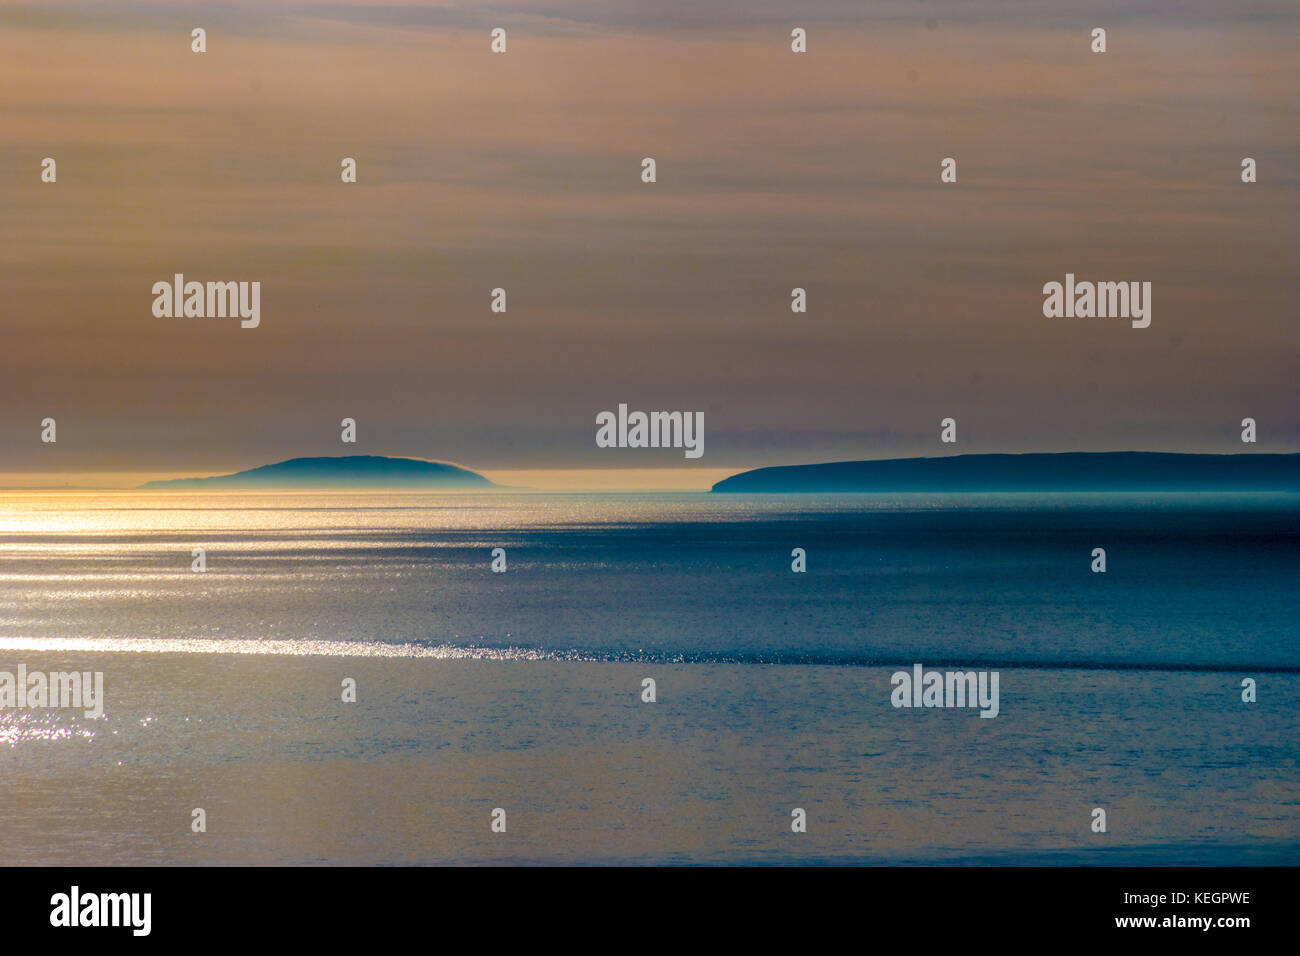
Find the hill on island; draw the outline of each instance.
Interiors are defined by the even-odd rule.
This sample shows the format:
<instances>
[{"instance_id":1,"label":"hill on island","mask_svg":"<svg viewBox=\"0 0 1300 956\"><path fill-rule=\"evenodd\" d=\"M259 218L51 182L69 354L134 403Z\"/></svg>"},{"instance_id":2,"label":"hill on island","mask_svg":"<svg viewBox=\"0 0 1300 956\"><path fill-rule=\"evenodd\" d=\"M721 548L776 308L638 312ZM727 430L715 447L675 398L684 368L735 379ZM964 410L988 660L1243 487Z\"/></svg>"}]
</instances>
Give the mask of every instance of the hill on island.
<instances>
[{"instance_id":1,"label":"hill on island","mask_svg":"<svg viewBox=\"0 0 1300 956\"><path fill-rule=\"evenodd\" d=\"M140 486L146 490L231 489L312 489L335 488L398 489L490 489L500 487L481 475L451 464L416 459L375 456L296 458L223 476L152 481Z\"/></svg>"},{"instance_id":2,"label":"hill on island","mask_svg":"<svg viewBox=\"0 0 1300 956\"><path fill-rule=\"evenodd\" d=\"M1234 454L1220 455L1136 452L1109 452L1105 453L973 454L943 457L877 460L762 468L734 475L714 485L711 491L726 493L772 492L830 493L835 492L1127 492L1300 491L1300 454Z\"/></svg>"}]
</instances>

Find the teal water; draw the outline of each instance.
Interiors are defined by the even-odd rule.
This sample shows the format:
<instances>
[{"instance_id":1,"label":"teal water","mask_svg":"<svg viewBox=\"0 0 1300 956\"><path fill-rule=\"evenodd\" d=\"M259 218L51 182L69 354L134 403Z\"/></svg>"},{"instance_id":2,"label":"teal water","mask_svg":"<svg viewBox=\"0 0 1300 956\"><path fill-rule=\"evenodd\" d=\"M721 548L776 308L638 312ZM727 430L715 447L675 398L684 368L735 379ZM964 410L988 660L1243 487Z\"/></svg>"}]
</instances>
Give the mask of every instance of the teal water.
<instances>
[{"instance_id":1,"label":"teal water","mask_svg":"<svg viewBox=\"0 0 1300 956\"><path fill-rule=\"evenodd\" d=\"M1300 663L1294 609L1300 561L1300 506L1293 496L922 496L796 497L480 495L122 495L0 498L0 669L102 669L109 703L100 720L70 710L0 711L0 823L19 862L1042 862L1075 863L1300 862ZM1000 671L1000 713L891 707L891 673L914 664ZM219 826L191 834L188 809L206 803ZM499 805L511 815L506 835L490 832L487 815ZM343 676L359 680L357 704L338 700ZM808 833L790 832L791 808L808 811ZM1108 832L1090 831L1093 807L1108 810ZM791 549L806 549L808 572L791 573ZM1092 548L1106 548L1107 573L1091 573ZM507 572L490 571L491 548L506 549ZM1258 681L1258 702L1241 702L1242 679ZM643 678L656 679L658 701L640 702ZM208 571L191 572L192 548L205 548Z\"/></svg>"}]
</instances>

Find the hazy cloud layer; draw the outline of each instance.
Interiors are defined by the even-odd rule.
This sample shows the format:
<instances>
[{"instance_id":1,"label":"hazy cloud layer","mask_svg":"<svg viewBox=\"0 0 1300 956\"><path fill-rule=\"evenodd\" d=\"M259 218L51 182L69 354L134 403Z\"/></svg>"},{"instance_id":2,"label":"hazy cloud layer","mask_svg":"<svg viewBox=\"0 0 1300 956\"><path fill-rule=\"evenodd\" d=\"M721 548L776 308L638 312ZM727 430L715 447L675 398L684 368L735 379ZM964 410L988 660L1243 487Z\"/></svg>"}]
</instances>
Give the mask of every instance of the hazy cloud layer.
<instances>
[{"instance_id":1,"label":"hazy cloud layer","mask_svg":"<svg viewBox=\"0 0 1300 956\"><path fill-rule=\"evenodd\" d=\"M596 449L594 414L615 407L704 410L708 467L937 453L939 418L957 417L961 451L1111 449L1240 451L1237 422L1249 414L1261 423L1260 451L1297 448L1297 5L1290 3L1069 3L1041 12L1032 3L807 3L227 4L6 4L0 8L0 316L0 471L231 470L281 456L352 451L425 455L485 468L686 466L679 452ZM1152 281L1153 325L1140 331L1120 321L1044 319L1041 286L1070 270L1083 278ZM150 286L178 271L193 279L262 281L262 326L252 331L222 319L154 319ZM340 446L337 422L357 418L360 445ZM510 31L506 56L487 52L491 25ZM1090 27L1107 26L1110 52L1088 53ZM792 25L810 29L808 55L789 53ZM939 184L939 160L958 158L959 183ZM59 419L58 445L38 442L42 417ZM1260 183L1239 182L1241 156L1258 159ZM339 183L341 157L358 159L359 184ZM808 315L789 312L791 287L808 288ZM209 30L207 54L189 52L190 26ZM509 313L489 313L489 290L508 289ZM659 183L639 182L641 157L658 159ZM43 156L58 159L58 184L38 181Z\"/></svg>"}]
</instances>

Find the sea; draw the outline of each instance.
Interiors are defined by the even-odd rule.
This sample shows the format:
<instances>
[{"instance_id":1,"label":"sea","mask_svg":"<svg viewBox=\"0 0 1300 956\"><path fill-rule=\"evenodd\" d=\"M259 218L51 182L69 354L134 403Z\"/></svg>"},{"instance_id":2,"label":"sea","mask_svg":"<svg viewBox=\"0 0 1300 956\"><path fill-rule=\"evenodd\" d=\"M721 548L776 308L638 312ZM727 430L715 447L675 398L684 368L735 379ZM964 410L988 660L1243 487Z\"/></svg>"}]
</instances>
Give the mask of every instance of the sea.
<instances>
[{"instance_id":1,"label":"sea","mask_svg":"<svg viewBox=\"0 0 1300 956\"><path fill-rule=\"evenodd\" d=\"M466 493L0 492L0 672L102 673L102 715L67 707L0 707L0 860L7 864L352 865L551 864L1300 865L1300 495L1120 494L807 495ZM922 668L998 674L999 708L896 706L896 674Z\"/></svg>"}]
</instances>

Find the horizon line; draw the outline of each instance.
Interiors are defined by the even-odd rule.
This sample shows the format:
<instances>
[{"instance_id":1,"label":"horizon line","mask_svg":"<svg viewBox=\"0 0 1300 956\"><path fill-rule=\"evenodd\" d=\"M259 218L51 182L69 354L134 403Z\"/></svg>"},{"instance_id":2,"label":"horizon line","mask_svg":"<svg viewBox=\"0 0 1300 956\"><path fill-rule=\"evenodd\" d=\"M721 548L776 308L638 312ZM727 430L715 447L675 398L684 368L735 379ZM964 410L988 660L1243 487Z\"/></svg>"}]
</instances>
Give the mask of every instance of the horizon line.
<instances>
[{"instance_id":1,"label":"horizon line","mask_svg":"<svg viewBox=\"0 0 1300 956\"><path fill-rule=\"evenodd\" d=\"M285 486L285 491L436 491L445 493L554 492L708 491L719 482L738 475L768 469L811 467L844 463L931 460L962 457L993 456L1020 457L1080 455L1089 456L1133 454L1187 456L1250 457L1297 455L1297 451L1176 452L1124 450L1102 451L955 452L925 456L841 459L826 461L725 467L693 465L651 468L606 467L602 468L491 468L479 470L444 459L385 454L303 455L232 471L197 476L194 471L78 471L0 472L0 492L40 491L135 491L160 494L170 489L143 488L149 482L220 478L298 459L338 459L355 458L400 459L450 465L484 477L494 485L483 489L358 488L344 484L331 488L304 489ZM277 490L270 487L243 489L206 489L209 493ZM171 489L193 492L205 489Z\"/></svg>"}]
</instances>

